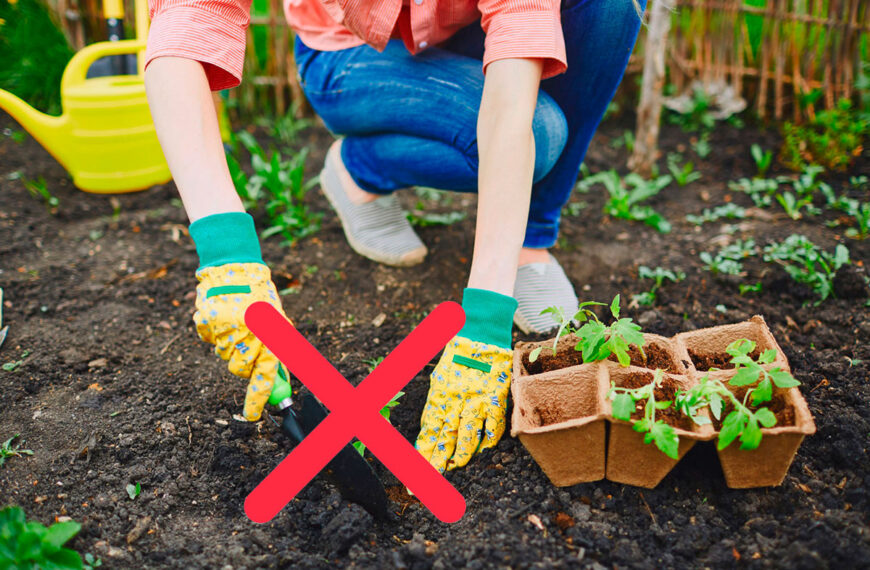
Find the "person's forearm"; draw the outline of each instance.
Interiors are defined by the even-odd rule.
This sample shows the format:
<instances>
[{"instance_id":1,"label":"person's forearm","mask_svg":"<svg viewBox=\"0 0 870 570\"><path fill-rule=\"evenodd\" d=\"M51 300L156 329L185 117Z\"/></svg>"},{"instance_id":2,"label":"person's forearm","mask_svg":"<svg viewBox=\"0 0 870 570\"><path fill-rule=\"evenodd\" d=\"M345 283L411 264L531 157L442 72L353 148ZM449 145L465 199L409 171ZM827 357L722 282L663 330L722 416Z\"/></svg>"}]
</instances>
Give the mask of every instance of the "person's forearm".
<instances>
[{"instance_id":1,"label":"person's forearm","mask_svg":"<svg viewBox=\"0 0 870 570\"><path fill-rule=\"evenodd\" d=\"M202 65L196 61L174 57L160 57L151 62L145 74L146 92L157 135L189 218L191 222L212 214L244 211L228 171L213 101Z\"/></svg>"},{"instance_id":2,"label":"person's forearm","mask_svg":"<svg viewBox=\"0 0 870 570\"><path fill-rule=\"evenodd\" d=\"M478 122L479 182L477 219L473 258L468 287L489 290L512 297L520 250L523 242L528 215L535 160L535 149L532 125L542 70L541 60L509 59L494 62L488 65Z\"/></svg>"}]
</instances>

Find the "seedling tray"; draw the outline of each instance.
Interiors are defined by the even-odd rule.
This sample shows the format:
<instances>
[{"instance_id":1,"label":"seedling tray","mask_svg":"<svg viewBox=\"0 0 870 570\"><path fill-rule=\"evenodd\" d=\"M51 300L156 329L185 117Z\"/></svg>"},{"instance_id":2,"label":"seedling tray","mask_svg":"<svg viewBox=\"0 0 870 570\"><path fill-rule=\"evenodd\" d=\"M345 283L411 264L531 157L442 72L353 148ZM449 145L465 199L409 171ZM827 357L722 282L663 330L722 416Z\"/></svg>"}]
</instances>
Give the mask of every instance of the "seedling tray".
<instances>
[{"instance_id":1,"label":"seedling tray","mask_svg":"<svg viewBox=\"0 0 870 570\"><path fill-rule=\"evenodd\" d=\"M634 431L630 422L613 419L607 394L613 381L619 387L626 376L635 372L652 374L652 368L640 366L621 367L610 359L599 363L576 364L559 369L540 372L539 364L529 365L529 354L540 345L545 347L538 359L539 363L552 358L552 341L517 344L514 354L514 378L511 389L514 401L511 434L518 437L554 485L563 486L606 478L615 482L651 488L661 481L696 442L715 440L719 434L715 424L674 426L680 438L678 459L674 460L644 441L644 435ZM662 358L672 361L665 378L686 388L694 387L706 373L726 383L735 372L731 369L709 371L710 367L727 367L720 357L731 342L744 337L754 341L758 352L773 348L778 353L773 362L763 366L768 370L778 367L790 371L788 360L761 316L755 316L744 322L681 333L671 338L646 334L647 345L663 349L649 364L661 367ZM738 441L718 452L726 483L731 488L774 486L781 484L804 437L815 432L815 424L799 388L775 391L775 397L794 419L789 424L762 429L763 439L757 450L742 450ZM572 334L558 340L557 354L568 355L578 340Z\"/></svg>"}]
</instances>

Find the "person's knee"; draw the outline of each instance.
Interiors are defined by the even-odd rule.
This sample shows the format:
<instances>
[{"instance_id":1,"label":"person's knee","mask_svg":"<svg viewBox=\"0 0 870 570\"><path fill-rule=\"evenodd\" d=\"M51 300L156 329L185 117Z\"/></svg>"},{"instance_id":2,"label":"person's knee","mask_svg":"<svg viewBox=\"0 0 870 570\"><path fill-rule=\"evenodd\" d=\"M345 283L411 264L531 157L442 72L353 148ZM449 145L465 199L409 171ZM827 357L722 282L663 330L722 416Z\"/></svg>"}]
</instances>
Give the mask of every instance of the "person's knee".
<instances>
[{"instance_id":1,"label":"person's knee","mask_svg":"<svg viewBox=\"0 0 870 570\"><path fill-rule=\"evenodd\" d=\"M533 121L533 128L535 143L535 163L534 182L538 181L547 175L555 165L562 153L568 139L568 128L567 121L563 112L556 102L544 92L540 92L538 103Z\"/></svg>"}]
</instances>

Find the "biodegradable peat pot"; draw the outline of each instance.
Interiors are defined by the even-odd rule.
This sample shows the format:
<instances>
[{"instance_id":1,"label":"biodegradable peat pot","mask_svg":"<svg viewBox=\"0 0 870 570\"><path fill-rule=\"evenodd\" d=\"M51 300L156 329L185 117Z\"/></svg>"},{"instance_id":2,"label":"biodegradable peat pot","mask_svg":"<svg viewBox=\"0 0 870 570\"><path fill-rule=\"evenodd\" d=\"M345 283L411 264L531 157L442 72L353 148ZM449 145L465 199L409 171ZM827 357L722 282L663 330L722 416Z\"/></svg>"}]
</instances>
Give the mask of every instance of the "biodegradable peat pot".
<instances>
[{"instance_id":1,"label":"biodegradable peat pot","mask_svg":"<svg viewBox=\"0 0 870 570\"><path fill-rule=\"evenodd\" d=\"M566 486L603 479L605 474L605 445L606 431L605 395L608 384L606 367L599 363L581 365L530 375L523 364L523 356L542 343L519 343L515 351L514 360L514 376L511 388L514 408L511 423L511 435L518 438L554 485ZM571 338L560 339L560 347L568 346L572 349ZM545 349L543 353L552 353Z\"/></svg>"},{"instance_id":2,"label":"biodegradable peat pot","mask_svg":"<svg viewBox=\"0 0 870 570\"><path fill-rule=\"evenodd\" d=\"M687 365L690 370L695 371L702 376L709 371L711 378L716 378L724 381L732 375L730 361L731 357L725 351L729 344L739 339L747 339L756 342L756 350L750 355L754 358L767 349L775 349L778 355L772 363L763 365L765 369L770 370L777 367L790 371L786 357L761 316L756 315L747 321L734 324L706 328L679 334L674 337L674 343L679 360ZM710 371L713 367L721 370Z\"/></svg>"},{"instance_id":3,"label":"biodegradable peat pot","mask_svg":"<svg viewBox=\"0 0 870 570\"><path fill-rule=\"evenodd\" d=\"M713 434L710 426L698 426L689 418L681 414L662 416L663 411L657 411L657 416L673 426L680 439L678 451L678 459L672 459L659 450L654 443L644 444L645 434L634 431L632 423L611 418L611 402L606 400L606 410L609 417L610 431L607 450L606 478L615 482L648 488L656 487L678 462L694 445L698 439L708 439ZM654 371L633 366L617 369L610 367L610 380L618 387L638 387L651 383L654 377ZM657 400L674 400L673 389L688 389L692 382L688 376L665 374L663 378L663 387L666 393L657 395ZM642 406L638 417L632 419L639 419L642 415ZM677 410L672 407L666 413ZM646 403L637 402L639 407Z\"/></svg>"},{"instance_id":4,"label":"biodegradable peat pot","mask_svg":"<svg viewBox=\"0 0 870 570\"><path fill-rule=\"evenodd\" d=\"M813 419L806 402L798 387L783 390L774 390L774 400L760 405L769 407L777 416L777 425L771 428L762 428L762 439L759 447L753 450L742 450L738 440L731 443L727 448L717 451L727 486L731 488L749 488L781 485L805 436L815 433L816 429ZM786 421L780 425L785 417Z\"/></svg>"}]
</instances>

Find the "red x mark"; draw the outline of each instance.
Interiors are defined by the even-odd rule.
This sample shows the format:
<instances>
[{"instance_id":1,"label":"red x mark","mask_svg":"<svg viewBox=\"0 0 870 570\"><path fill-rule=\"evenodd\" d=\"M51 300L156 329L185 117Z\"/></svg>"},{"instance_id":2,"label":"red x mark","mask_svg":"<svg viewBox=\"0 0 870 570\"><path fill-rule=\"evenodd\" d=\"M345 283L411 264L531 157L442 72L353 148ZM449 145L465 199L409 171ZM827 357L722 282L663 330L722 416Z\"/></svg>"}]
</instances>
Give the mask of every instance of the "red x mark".
<instances>
[{"instance_id":1,"label":"red x mark","mask_svg":"<svg viewBox=\"0 0 870 570\"><path fill-rule=\"evenodd\" d=\"M461 306L453 302L440 303L355 389L277 310L264 301L251 304L245 314L246 325L332 412L247 496L244 511L253 522L267 523L356 435L375 456L443 522L455 522L463 516L466 506L463 496L394 428L379 413L382 407L415 376L462 327L465 317Z\"/></svg>"}]
</instances>

